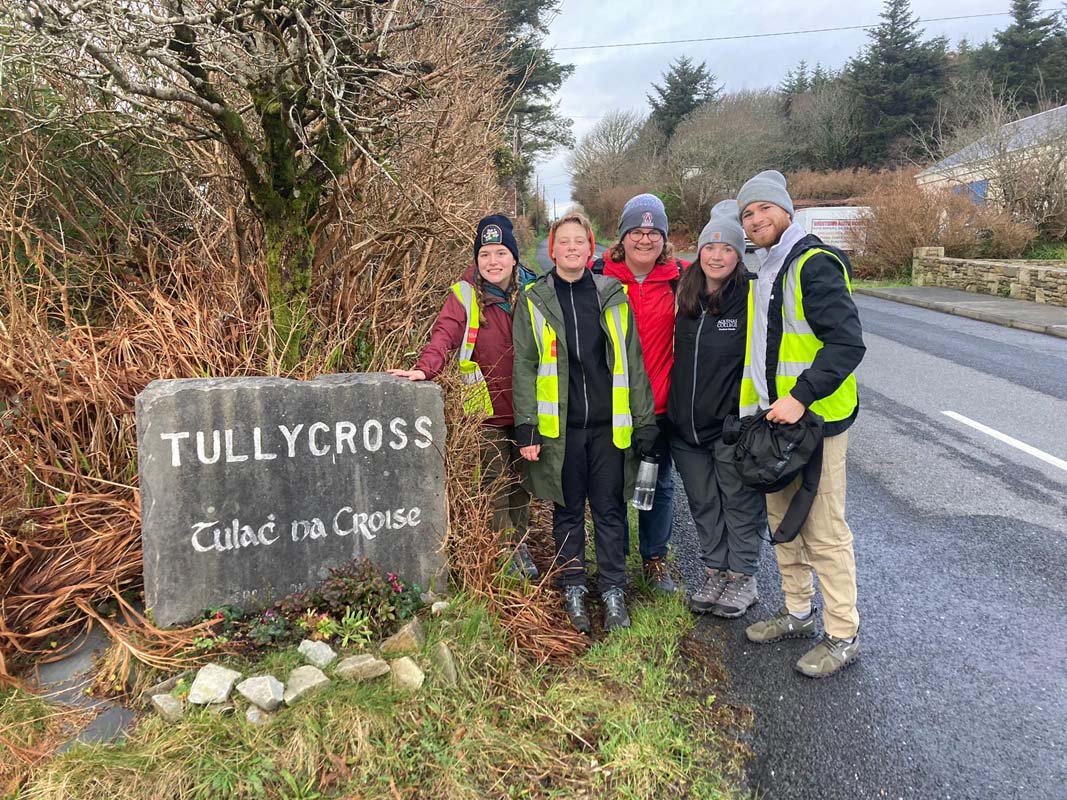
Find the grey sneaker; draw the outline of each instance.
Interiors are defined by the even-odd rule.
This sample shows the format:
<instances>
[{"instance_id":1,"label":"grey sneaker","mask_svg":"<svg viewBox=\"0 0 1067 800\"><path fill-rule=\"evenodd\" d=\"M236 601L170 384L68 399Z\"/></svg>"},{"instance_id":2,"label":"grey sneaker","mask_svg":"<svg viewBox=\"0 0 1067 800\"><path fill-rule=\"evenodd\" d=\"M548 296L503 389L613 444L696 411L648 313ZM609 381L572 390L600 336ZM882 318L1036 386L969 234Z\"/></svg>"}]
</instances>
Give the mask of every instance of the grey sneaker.
<instances>
[{"instance_id":1,"label":"grey sneaker","mask_svg":"<svg viewBox=\"0 0 1067 800\"><path fill-rule=\"evenodd\" d=\"M570 623L577 631L588 634L591 629L591 622L586 607L586 596L588 592L587 588L583 586L566 586L563 593L563 607Z\"/></svg>"},{"instance_id":2,"label":"grey sneaker","mask_svg":"<svg viewBox=\"0 0 1067 800\"><path fill-rule=\"evenodd\" d=\"M755 576L737 572L728 571L728 582L717 602L712 606L711 611L714 615L727 618L735 618L744 615L751 606L758 601L757 581Z\"/></svg>"},{"instance_id":3,"label":"grey sneaker","mask_svg":"<svg viewBox=\"0 0 1067 800\"><path fill-rule=\"evenodd\" d=\"M860 656L860 642L858 633L851 642L825 634L821 641L797 661L795 668L801 673L809 677L818 679L828 677L836 673L855 661Z\"/></svg>"},{"instance_id":4,"label":"grey sneaker","mask_svg":"<svg viewBox=\"0 0 1067 800\"><path fill-rule=\"evenodd\" d=\"M699 613L704 613L710 611L725 589L728 581L728 575L726 570L706 569L706 577L702 587L692 595L689 601L689 606L692 611Z\"/></svg>"},{"instance_id":5,"label":"grey sneaker","mask_svg":"<svg viewBox=\"0 0 1067 800\"><path fill-rule=\"evenodd\" d=\"M654 556L643 562L643 575L656 591L666 594L672 594L677 591L677 587L668 571L665 559L660 556Z\"/></svg>"},{"instance_id":6,"label":"grey sneaker","mask_svg":"<svg viewBox=\"0 0 1067 800\"><path fill-rule=\"evenodd\" d=\"M539 576L539 572L531 556L525 543L520 543L516 547L511 556L508 572L512 577L523 578L533 580Z\"/></svg>"},{"instance_id":7,"label":"grey sneaker","mask_svg":"<svg viewBox=\"0 0 1067 800\"><path fill-rule=\"evenodd\" d=\"M784 606L773 617L754 623L746 628L746 635L749 640L756 643L769 643L790 638L813 638L816 634L816 610L813 604L812 610L808 617L803 620L793 617Z\"/></svg>"},{"instance_id":8,"label":"grey sneaker","mask_svg":"<svg viewBox=\"0 0 1067 800\"><path fill-rule=\"evenodd\" d=\"M606 633L621 628L629 628L631 623L625 603L624 590L620 588L613 588L602 593L601 597L604 607L604 619L603 626Z\"/></svg>"}]
</instances>

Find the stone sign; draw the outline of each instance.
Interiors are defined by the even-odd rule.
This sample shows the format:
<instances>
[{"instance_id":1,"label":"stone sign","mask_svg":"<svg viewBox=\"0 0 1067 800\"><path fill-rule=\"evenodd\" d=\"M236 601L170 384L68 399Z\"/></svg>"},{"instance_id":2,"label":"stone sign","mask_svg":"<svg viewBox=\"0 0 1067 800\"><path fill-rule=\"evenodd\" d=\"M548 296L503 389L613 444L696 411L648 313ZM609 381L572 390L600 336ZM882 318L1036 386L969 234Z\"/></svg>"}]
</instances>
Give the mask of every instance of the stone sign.
<instances>
[{"instance_id":1,"label":"stone sign","mask_svg":"<svg viewBox=\"0 0 1067 800\"><path fill-rule=\"evenodd\" d=\"M158 625L190 620L207 607L219 605L263 606L322 580L332 567L365 555L378 567L427 588L444 576L443 544L446 527L444 460L445 429L441 391L433 382L412 382L376 373L331 375L305 382L276 378L233 378L154 381L136 398L146 601Z\"/></svg>"}]
</instances>

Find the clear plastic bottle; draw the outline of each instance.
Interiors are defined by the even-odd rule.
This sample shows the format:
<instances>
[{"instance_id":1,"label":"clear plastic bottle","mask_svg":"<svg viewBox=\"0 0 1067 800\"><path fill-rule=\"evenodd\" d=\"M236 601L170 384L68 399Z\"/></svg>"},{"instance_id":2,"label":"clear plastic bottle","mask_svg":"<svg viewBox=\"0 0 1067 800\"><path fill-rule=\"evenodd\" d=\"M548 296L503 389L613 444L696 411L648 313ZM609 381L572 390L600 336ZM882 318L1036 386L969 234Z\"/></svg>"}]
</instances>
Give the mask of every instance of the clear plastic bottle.
<instances>
[{"instance_id":1,"label":"clear plastic bottle","mask_svg":"<svg viewBox=\"0 0 1067 800\"><path fill-rule=\"evenodd\" d=\"M646 511L652 509L658 475L659 465L652 457L645 456L641 460L636 479L633 497L631 503L635 509Z\"/></svg>"}]
</instances>

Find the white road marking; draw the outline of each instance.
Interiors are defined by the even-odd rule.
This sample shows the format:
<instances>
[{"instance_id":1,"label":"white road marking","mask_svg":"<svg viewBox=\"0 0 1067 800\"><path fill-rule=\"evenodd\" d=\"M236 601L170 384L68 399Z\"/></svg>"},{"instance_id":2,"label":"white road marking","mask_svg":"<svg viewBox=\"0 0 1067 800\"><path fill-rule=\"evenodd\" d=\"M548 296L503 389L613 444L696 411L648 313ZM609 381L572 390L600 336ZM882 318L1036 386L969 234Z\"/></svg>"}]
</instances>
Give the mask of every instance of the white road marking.
<instances>
[{"instance_id":1,"label":"white road marking","mask_svg":"<svg viewBox=\"0 0 1067 800\"><path fill-rule=\"evenodd\" d=\"M1061 469L1067 471L1067 461L1054 456L1012 437L955 412L946 410L942 414L988 435L1045 462Z\"/></svg>"}]
</instances>

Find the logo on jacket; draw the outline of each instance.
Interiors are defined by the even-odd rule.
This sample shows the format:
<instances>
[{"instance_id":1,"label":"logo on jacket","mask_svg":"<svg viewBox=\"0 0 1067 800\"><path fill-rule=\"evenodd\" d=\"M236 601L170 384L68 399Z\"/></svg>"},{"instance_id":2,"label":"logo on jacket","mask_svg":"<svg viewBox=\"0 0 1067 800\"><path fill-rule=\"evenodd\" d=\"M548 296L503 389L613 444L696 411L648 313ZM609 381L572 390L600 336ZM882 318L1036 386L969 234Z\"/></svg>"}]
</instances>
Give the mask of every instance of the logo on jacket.
<instances>
[{"instance_id":1,"label":"logo on jacket","mask_svg":"<svg viewBox=\"0 0 1067 800\"><path fill-rule=\"evenodd\" d=\"M482 231L481 242L482 245L493 244L502 244L502 233L501 228L496 225L489 225Z\"/></svg>"},{"instance_id":2,"label":"logo on jacket","mask_svg":"<svg viewBox=\"0 0 1067 800\"><path fill-rule=\"evenodd\" d=\"M651 212L643 212L642 223L641 227L653 227L653 216Z\"/></svg>"},{"instance_id":3,"label":"logo on jacket","mask_svg":"<svg viewBox=\"0 0 1067 800\"><path fill-rule=\"evenodd\" d=\"M721 331L734 331L738 329L738 319L720 319L717 324L717 329Z\"/></svg>"}]
</instances>

